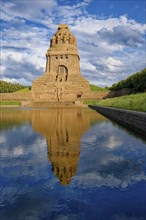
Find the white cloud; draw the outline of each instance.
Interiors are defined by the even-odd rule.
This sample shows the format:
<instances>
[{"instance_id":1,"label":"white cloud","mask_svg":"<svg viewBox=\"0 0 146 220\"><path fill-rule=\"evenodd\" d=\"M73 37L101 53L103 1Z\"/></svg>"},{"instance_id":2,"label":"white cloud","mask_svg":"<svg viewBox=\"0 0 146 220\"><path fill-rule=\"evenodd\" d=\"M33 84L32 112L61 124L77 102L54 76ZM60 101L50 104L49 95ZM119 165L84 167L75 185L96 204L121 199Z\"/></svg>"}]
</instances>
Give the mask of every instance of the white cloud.
<instances>
[{"instance_id":1,"label":"white cloud","mask_svg":"<svg viewBox=\"0 0 146 220\"><path fill-rule=\"evenodd\" d=\"M23 155L24 153L23 147L19 146L17 148L16 146L13 150L13 155L17 157Z\"/></svg>"},{"instance_id":2,"label":"white cloud","mask_svg":"<svg viewBox=\"0 0 146 220\"><path fill-rule=\"evenodd\" d=\"M116 72L121 70L124 65L122 62L122 61L119 60L112 57L108 57L108 58L104 60L104 63L107 68L110 72L115 72L116 70Z\"/></svg>"},{"instance_id":3,"label":"white cloud","mask_svg":"<svg viewBox=\"0 0 146 220\"><path fill-rule=\"evenodd\" d=\"M96 71L96 67L92 64L89 62L81 62L81 67L82 71L86 70L89 71L87 70L92 71L94 71L92 72Z\"/></svg>"},{"instance_id":4,"label":"white cloud","mask_svg":"<svg viewBox=\"0 0 146 220\"><path fill-rule=\"evenodd\" d=\"M111 65L116 67L123 66L123 63L119 60L115 59L111 57L110 56L107 60L107 64Z\"/></svg>"},{"instance_id":5,"label":"white cloud","mask_svg":"<svg viewBox=\"0 0 146 220\"><path fill-rule=\"evenodd\" d=\"M106 144L107 146L107 148L112 149L113 149L120 146L122 143L122 141L117 138L117 137L113 135L109 137L109 139Z\"/></svg>"},{"instance_id":6,"label":"white cloud","mask_svg":"<svg viewBox=\"0 0 146 220\"><path fill-rule=\"evenodd\" d=\"M110 174L103 176L99 173L90 173L92 172L81 175L77 175L73 178L78 181L78 185L80 185L84 188L95 187L101 188L99 187L107 186L112 188L116 187L127 188L127 187L135 182L140 182L138 181L146 180L146 175L145 177L144 173L141 173L134 176L128 176L124 179L122 179L118 178L113 175Z\"/></svg>"},{"instance_id":7,"label":"white cloud","mask_svg":"<svg viewBox=\"0 0 146 220\"><path fill-rule=\"evenodd\" d=\"M19 83L23 85L30 85L30 81L25 80L27 79L21 78L17 79L13 78L2 77L1 79L8 82L13 83Z\"/></svg>"},{"instance_id":8,"label":"white cloud","mask_svg":"<svg viewBox=\"0 0 146 220\"><path fill-rule=\"evenodd\" d=\"M6 136L3 134L1 134L0 139L0 144L4 144L6 141Z\"/></svg>"},{"instance_id":9,"label":"white cloud","mask_svg":"<svg viewBox=\"0 0 146 220\"><path fill-rule=\"evenodd\" d=\"M116 18L112 18L100 19L93 17L95 16L85 17L83 16L78 18L75 23L73 30L77 32L82 32L82 34L87 34L91 35L95 34L102 29L105 29L109 31L113 31L114 28L118 26L123 27L127 27L131 29L140 31L140 33L144 33L146 29L146 25L141 24L136 22L136 21L129 19L125 16L126 15Z\"/></svg>"},{"instance_id":10,"label":"white cloud","mask_svg":"<svg viewBox=\"0 0 146 220\"><path fill-rule=\"evenodd\" d=\"M3 17L1 18L5 19L8 18L9 20L14 18L17 17L28 19L35 20L38 18L43 18L44 14L44 13L49 15L50 14L51 16L53 8L57 6L57 4L56 0L48 0L50 1L42 0L43 1L35 0L37 1L32 0L28 1L22 0L21 1L15 0L11 0L11 4L10 2L6 0L5 3L3 0L2 5L2 7L1 7L3 14L2 13Z\"/></svg>"},{"instance_id":11,"label":"white cloud","mask_svg":"<svg viewBox=\"0 0 146 220\"><path fill-rule=\"evenodd\" d=\"M61 23L65 22L69 24L71 31L76 35L81 61L81 71L84 76L93 83L104 86L109 85L126 77L131 74L141 70L145 67L144 36L146 28L144 24L139 23L134 20L130 19L125 15L119 17L105 18L100 19L97 15L92 15L88 13L88 8L90 4L90 0L81 1L72 5L64 4L58 5L56 0L44 1L36 1L36 5L33 1L20 1L12 0L11 3L7 1L3 1L2 6L2 18L6 23L2 24L3 29L2 34L2 77L12 80L13 79L30 82L35 78L44 73L45 65L45 54L49 46L49 41L53 33L56 31L57 27L56 23Z\"/></svg>"}]
</instances>

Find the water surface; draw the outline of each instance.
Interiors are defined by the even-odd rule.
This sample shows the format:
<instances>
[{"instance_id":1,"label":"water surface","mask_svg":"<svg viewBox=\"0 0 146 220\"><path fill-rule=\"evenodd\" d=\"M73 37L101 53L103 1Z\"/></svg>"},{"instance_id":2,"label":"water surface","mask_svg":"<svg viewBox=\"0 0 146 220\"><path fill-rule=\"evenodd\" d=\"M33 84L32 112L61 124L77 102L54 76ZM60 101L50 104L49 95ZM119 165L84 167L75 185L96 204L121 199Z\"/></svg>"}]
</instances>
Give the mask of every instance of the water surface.
<instances>
[{"instance_id":1,"label":"water surface","mask_svg":"<svg viewBox=\"0 0 146 220\"><path fill-rule=\"evenodd\" d=\"M1 113L1 189L1 220L8 220L77 220L144 220L146 217L146 211L145 207L146 201L146 165L145 161L146 151L146 142L130 133L96 112L87 108L60 108L40 109L2 108Z\"/></svg>"}]
</instances>

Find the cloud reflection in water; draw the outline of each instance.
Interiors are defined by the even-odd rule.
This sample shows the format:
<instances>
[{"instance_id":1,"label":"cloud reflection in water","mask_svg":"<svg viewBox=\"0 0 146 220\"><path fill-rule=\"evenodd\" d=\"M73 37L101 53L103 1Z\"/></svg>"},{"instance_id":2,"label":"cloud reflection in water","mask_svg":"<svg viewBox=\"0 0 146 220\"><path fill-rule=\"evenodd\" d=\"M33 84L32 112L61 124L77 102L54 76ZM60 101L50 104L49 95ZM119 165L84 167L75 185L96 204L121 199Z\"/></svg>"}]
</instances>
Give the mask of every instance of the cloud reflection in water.
<instances>
[{"instance_id":1,"label":"cloud reflection in water","mask_svg":"<svg viewBox=\"0 0 146 220\"><path fill-rule=\"evenodd\" d=\"M75 109L65 108L57 109L53 108L48 110L20 110L6 111L2 112L1 143L1 168L2 172L1 179L1 194L3 211L2 218L8 220L19 219L68 219L75 220L85 219L94 220L92 219L131 220L144 219L145 216L144 205L146 201L144 197L146 180L145 169L145 150L146 144L124 130L119 128L103 117L92 110L79 108Z\"/></svg>"}]
</instances>

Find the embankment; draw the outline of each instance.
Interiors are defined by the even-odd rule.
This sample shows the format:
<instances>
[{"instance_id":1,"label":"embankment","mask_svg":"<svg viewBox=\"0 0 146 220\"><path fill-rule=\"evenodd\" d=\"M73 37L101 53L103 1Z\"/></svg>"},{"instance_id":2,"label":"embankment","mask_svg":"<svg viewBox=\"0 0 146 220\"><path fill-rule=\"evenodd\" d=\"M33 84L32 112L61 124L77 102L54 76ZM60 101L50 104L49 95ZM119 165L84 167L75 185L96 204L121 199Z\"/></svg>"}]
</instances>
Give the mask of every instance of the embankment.
<instances>
[{"instance_id":1,"label":"embankment","mask_svg":"<svg viewBox=\"0 0 146 220\"><path fill-rule=\"evenodd\" d=\"M142 112L139 112L127 110L113 108L109 107L105 107L99 106L89 105L89 107L95 110L105 116L119 123L124 126L128 127L129 128L137 133L141 134L145 136L146 136L146 113Z\"/></svg>"}]
</instances>

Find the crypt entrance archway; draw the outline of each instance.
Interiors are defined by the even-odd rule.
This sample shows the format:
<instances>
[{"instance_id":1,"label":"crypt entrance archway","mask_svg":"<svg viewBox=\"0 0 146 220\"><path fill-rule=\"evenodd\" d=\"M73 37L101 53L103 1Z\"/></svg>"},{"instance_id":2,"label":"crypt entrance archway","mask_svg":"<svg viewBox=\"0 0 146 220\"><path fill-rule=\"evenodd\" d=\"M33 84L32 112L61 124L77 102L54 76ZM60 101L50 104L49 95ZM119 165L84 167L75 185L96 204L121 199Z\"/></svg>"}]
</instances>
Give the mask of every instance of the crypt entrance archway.
<instances>
[{"instance_id":1,"label":"crypt entrance archway","mask_svg":"<svg viewBox=\"0 0 146 220\"><path fill-rule=\"evenodd\" d=\"M68 70L66 66L62 65L60 65L57 67L56 74L56 81L62 82L63 81L67 81L68 74Z\"/></svg>"}]
</instances>

